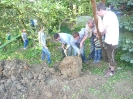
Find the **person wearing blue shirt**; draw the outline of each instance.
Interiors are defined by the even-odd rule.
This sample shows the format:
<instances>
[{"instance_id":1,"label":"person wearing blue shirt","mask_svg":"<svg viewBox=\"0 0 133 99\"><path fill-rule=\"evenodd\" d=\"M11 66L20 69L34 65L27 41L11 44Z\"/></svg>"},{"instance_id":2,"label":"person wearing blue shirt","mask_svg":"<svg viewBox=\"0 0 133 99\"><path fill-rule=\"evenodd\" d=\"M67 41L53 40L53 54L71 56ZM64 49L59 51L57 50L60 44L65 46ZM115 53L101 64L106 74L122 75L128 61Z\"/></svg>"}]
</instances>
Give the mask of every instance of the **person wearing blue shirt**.
<instances>
[{"instance_id":1,"label":"person wearing blue shirt","mask_svg":"<svg viewBox=\"0 0 133 99\"><path fill-rule=\"evenodd\" d=\"M78 54L79 57L81 54L82 61L85 62L86 58L85 60L84 46L84 42L88 37L88 33L87 33L85 28L82 28L81 31L77 32L75 32L74 31L73 36L70 41L72 48L73 46L74 52L74 56L76 56Z\"/></svg>"},{"instance_id":2,"label":"person wearing blue shirt","mask_svg":"<svg viewBox=\"0 0 133 99\"><path fill-rule=\"evenodd\" d=\"M67 56L71 56L72 54L72 47L70 45L70 40L72 37L73 36L67 33L55 33L54 35L54 39L58 41L62 44L61 50L62 54L62 58L64 58L67 54Z\"/></svg>"}]
</instances>

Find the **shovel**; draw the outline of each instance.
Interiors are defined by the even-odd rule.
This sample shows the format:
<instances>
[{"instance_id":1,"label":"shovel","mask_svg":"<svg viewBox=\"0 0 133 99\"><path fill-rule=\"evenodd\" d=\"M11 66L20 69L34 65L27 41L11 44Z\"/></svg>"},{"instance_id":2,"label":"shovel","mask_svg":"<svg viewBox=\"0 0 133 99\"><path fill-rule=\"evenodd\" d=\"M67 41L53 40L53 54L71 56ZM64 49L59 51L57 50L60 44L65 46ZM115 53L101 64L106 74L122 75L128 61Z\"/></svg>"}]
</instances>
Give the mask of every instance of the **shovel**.
<instances>
[{"instance_id":1,"label":"shovel","mask_svg":"<svg viewBox=\"0 0 133 99\"><path fill-rule=\"evenodd\" d=\"M67 56L67 52L63 46L63 51L64 51L66 58Z\"/></svg>"},{"instance_id":2,"label":"shovel","mask_svg":"<svg viewBox=\"0 0 133 99\"><path fill-rule=\"evenodd\" d=\"M78 56L79 58L81 54L78 54ZM81 48L79 50L81 53Z\"/></svg>"}]
</instances>

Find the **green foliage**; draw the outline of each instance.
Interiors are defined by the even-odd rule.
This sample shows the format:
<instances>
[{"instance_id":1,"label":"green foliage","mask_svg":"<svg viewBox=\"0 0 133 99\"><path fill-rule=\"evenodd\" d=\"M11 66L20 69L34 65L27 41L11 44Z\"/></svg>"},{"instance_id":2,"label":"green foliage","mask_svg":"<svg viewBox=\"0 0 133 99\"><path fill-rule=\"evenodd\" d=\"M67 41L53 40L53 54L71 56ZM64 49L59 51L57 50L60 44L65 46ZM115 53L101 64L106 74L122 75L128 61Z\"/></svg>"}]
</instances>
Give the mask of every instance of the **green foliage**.
<instances>
[{"instance_id":1,"label":"green foliage","mask_svg":"<svg viewBox=\"0 0 133 99\"><path fill-rule=\"evenodd\" d=\"M29 31L31 32L32 27L30 27L30 19L36 19L38 22L39 26L42 25L44 25L47 32L50 30L51 30L54 32L60 31L60 28L63 23L68 24L70 25L74 19L82 14L91 14L91 13L90 1L84 0L83 0L80 2L77 1L79 0L73 1L69 0L65 1L56 0L58 1L50 0L42 0L30 2L31 1L26 0L20 1L22 0L2 0L0 4L0 12L2 20L0 20L1 25L1 29L0 31L5 32L12 31L12 32L16 30L17 32L23 28L25 28ZM74 4L77 7L75 8L74 9ZM89 8L89 12L88 10ZM71 26L73 26L72 24Z\"/></svg>"},{"instance_id":2,"label":"green foliage","mask_svg":"<svg viewBox=\"0 0 133 99\"><path fill-rule=\"evenodd\" d=\"M61 1L63 0L35 0L32 2L31 2L28 0L4 0L0 1L0 15L1 13L0 19L1 17L0 24L0 36L1 34L0 41L1 39L3 44L5 41L5 36L9 31L11 34L11 36L15 35L20 34L22 29L25 28L27 31L29 37L32 38L33 38L37 35L36 32L38 32L40 28L40 27L42 24L45 28L45 32L48 37L50 35L48 34L53 34L53 33L61 31L61 27L64 26L69 26L70 29L73 29L75 26L75 21L77 16L84 15L92 15L90 3L91 2L87 0L83 0L79 2L78 0L70 1L72 0ZM31 27L30 19L35 19L38 21L38 25L34 27ZM35 42L34 39L33 39L33 43ZM4 42L3 40L4 38ZM33 45L35 45L34 43Z\"/></svg>"},{"instance_id":3,"label":"green foliage","mask_svg":"<svg viewBox=\"0 0 133 99\"><path fill-rule=\"evenodd\" d=\"M120 28L123 28L128 31L133 31L133 27L132 29L133 23L133 19L131 15L127 15L125 16L121 16L119 19L120 24Z\"/></svg>"},{"instance_id":4,"label":"green foliage","mask_svg":"<svg viewBox=\"0 0 133 99\"><path fill-rule=\"evenodd\" d=\"M121 50L123 50L121 54L121 55L120 59L123 60L127 61L128 62L133 63L133 32L132 34L133 28L132 29L133 23L133 21L131 16L129 15L125 16L120 17L119 21L120 23L121 32L120 33L120 44Z\"/></svg>"}]
</instances>

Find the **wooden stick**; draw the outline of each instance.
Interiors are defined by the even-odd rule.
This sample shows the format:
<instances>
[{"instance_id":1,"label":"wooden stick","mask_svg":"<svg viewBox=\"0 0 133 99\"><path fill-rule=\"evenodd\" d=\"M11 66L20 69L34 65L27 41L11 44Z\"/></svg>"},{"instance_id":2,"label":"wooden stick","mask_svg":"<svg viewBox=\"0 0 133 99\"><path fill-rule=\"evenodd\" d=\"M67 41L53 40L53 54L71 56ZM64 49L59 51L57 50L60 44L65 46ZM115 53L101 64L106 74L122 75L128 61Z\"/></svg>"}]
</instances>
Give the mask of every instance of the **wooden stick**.
<instances>
[{"instance_id":1,"label":"wooden stick","mask_svg":"<svg viewBox=\"0 0 133 99\"><path fill-rule=\"evenodd\" d=\"M67 53L65 52L65 48L63 46L63 50L64 52L66 57L67 57Z\"/></svg>"},{"instance_id":2,"label":"wooden stick","mask_svg":"<svg viewBox=\"0 0 133 99\"><path fill-rule=\"evenodd\" d=\"M103 47L101 35L98 28L98 20L96 12L96 1L95 0L91 0L92 7L94 19L95 21L96 27L100 41L101 49L102 47L102 52L103 60L107 61L106 60L106 58L105 49ZM105 0L103 0L101 1L105 3Z\"/></svg>"},{"instance_id":3,"label":"wooden stick","mask_svg":"<svg viewBox=\"0 0 133 99\"><path fill-rule=\"evenodd\" d=\"M97 31L100 41L101 47L103 47L102 44L102 40L101 35L98 28L98 20L96 12L96 1L95 0L91 0L92 7L94 19L95 21Z\"/></svg>"}]
</instances>

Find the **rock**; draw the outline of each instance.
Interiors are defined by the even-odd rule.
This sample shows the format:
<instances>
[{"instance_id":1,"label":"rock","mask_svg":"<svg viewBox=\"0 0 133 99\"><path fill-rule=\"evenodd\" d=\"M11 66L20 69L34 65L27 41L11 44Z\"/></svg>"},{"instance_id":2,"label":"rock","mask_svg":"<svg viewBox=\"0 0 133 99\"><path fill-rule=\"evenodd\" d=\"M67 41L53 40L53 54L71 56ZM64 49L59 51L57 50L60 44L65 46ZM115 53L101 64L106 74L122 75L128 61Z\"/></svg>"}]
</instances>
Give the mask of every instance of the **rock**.
<instances>
[{"instance_id":1,"label":"rock","mask_svg":"<svg viewBox=\"0 0 133 99\"><path fill-rule=\"evenodd\" d=\"M22 85L19 83L18 82L16 86L18 90L21 90L22 89Z\"/></svg>"},{"instance_id":2,"label":"rock","mask_svg":"<svg viewBox=\"0 0 133 99\"><path fill-rule=\"evenodd\" d=\"M30 80L34 78L34 77L31 72L28 72L27 76L29 79Z\"/></svg>"},{"instance_id":3,"label":"rock","mask_svg":"<svg viewBox=\"0 0 133 99\"><path fill-rule=\"evenodd\" d=\"M57 82L59 81L55 78L53 79L52 79L48 82L51 87L53 85Z\"/></svg>"},{"instance_id":4,"label":"rock","mask_svg":"<svg viewBox=\"0 0 133 99\"><path fill-rule=\"evenodd\" d=\"M14 76L11 76L11 79L13 82L17 80L18 79Z\"/></svg>"},{"instance_id":5,"label":"rock","mask_svg":"<svg viewBox=\"0 0 133 99\"><path fill-rule=\"evenodd\" d=\"M46 77L43 77L46 75L39 74L38 79L40 80Z\"/></svg>"},{"instance_id":6,"label":"rock","mask_svg":"<svg viewBox=\"0 0 133 99\"><path fill-rule=\"evenodd\" d=\"M5 88L8 89L11 87L12 83L13 83L11 79L8 79L6 83L5 84Z\"/></svg>"},{"instance_id":7,"label":"rock","mask_svg":"<svg viewBox=\"0 0 133 99\"><path fill-rule=\"evenodd\" d=\"M5 92L4 84L1 84L0 87L0 92Z\"/></svg>"},{"instance_id":8,"label":"rock","mask_svg":"<svg viewBox=\"0 0 133 99\"><path fill-rule=\"evenodd\" d=\"M49 72L52 74L56 73L55 72L55 68L49 68Z\"/></svg>"},{"instance_id":9,"label":"rock","mask_svg":"<svg viewBox=\"0 0 133 99\"><path fill-rule=\"evenodd\" d=\"M52 99L52 93L47 91L46 93L45 91L46 99Z\"/></svg>"}]
</instances>

